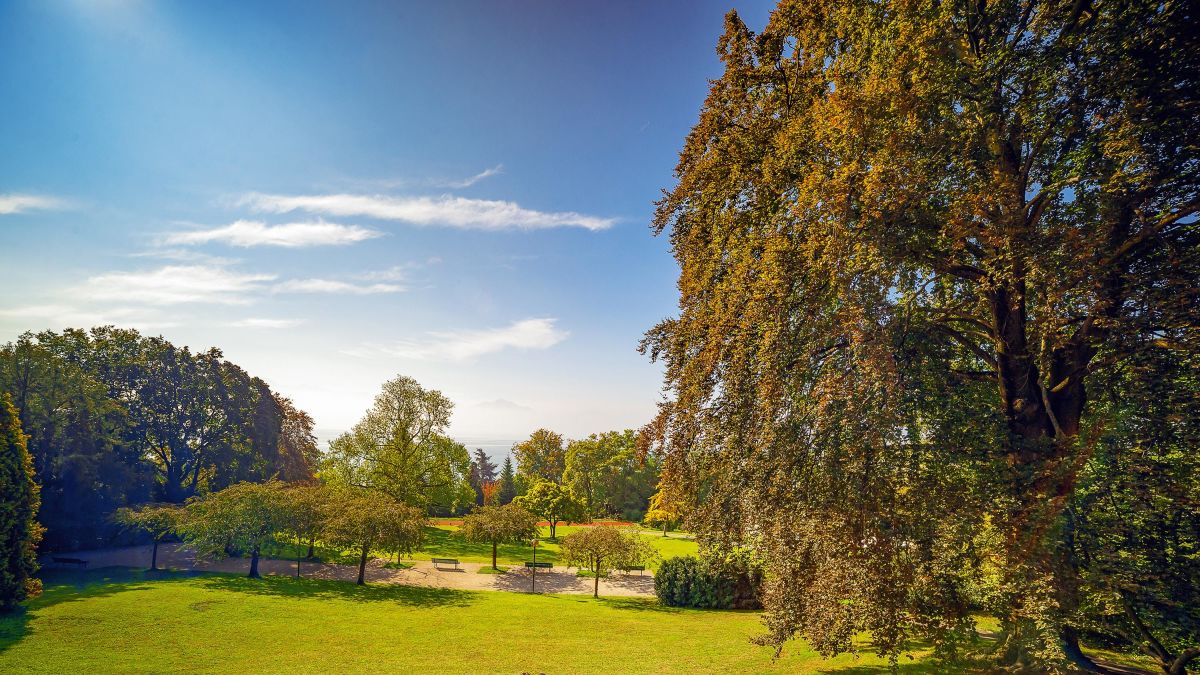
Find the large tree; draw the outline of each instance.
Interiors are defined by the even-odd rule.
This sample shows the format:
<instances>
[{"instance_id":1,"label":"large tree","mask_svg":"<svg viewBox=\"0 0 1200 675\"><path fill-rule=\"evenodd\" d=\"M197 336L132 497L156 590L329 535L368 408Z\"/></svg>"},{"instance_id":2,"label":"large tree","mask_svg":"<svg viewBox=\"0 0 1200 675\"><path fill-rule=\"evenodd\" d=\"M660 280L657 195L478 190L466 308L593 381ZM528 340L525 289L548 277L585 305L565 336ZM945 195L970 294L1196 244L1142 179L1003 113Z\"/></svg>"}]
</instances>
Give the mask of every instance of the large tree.
<instances>
[{"instance_id":1,"label":"large tree","mask_svg":"<svg viewBox=\"0 0 1200 675\"><path fill-rule=\"evenodd\" d=\"M39 487L34 481L34 471L17 412L8 393L0 393L0 532L4 533L0 539L0 611L11 611L23 600L41 594L41 582L35 575L37 571L36 550L43 529L35 520L39 502Z\"/></svg>"},{"instance_id":2,"label":"large tree","mask_svg":"<svg viewBox=\"0 0 1200 675\"><path fill-rule=\"evenodd\" d=\"M647 510L649 497L653 494L658 478L657 459L639 452L638 434L633 429L593 434L583 439L571 441L567 446L563 482L584 505L593 517L608 517L615 516L634 521L641 520Z\"/></svg>"},{"instance_id":3,"label":"large tree","mask_svg":"<svg viewBox=\"0 0 1200 675\"><path fill-rule=\"evenodd\" d=\"M432 507L452 509L474 502L474 491L469 482L470 459L466 448L446 436L453 405L440 391L423 389L413 378L399 377L385 383L364 417L349 431L333 441L323 467L323 475L333 481L356 487L380 491L400 502L425 509Z\"/></svg>"},{"instance_id":4,"label":"large tree","mask_svg":"<svg viewBox=\"0 0 1200 675\"><path fill-rule=\"evenodd\" d=\"M1148 352L1194 353L1200 348L1197 209L1200 204L1200 36L1193 3L1010 0L947 3L785 0L757 36L731 12L717 50L725 64L681 153L676 184L659 203L655 227L669 233L680 269L680 314L650 330L643 348L665 362L669 399L651 430L667 455L666 481L697 504L688 510L703 535L720 546L753 542L768 559L767 618L778 644L799 631L824 653L844 652L856 630L871 629L879 650L894 656L915 631L947 647L972 633L969 604L980 601L1003 622L1005 659L1038 668L1091 665L1078 649L1077 629L1086 624L1067 514L1108 422L1090 403L1092 389L1128 361Z\"/></svg>"},{"instance_id":5,"label":"large tree","mask_svg":"<svg viewBox=\"0 0 1200 675\"><path fill-rule=\"evenodd\" d=\"M528 439L514 444L512 454L516 460L518 472L527 478L530 483L538 479L561 484L565 467L565 452L563 438L560 434L546 429L538 429L532 433Z\"/></svg>"},{"instance_id":6,"label":"large tree","mask_svg":"<svg viewBox=\"0 0 1200 675\"><path fill-rule=\"evenodd\" d=\"M548 523L551 539L556 538L556 527L559 522L582 522L588 520L588 514L584 505L572 495L570 491L557 483L546 480L537 480L526 493L515 498L512 503L531 512Z\"/></svg>"}]
</instances>

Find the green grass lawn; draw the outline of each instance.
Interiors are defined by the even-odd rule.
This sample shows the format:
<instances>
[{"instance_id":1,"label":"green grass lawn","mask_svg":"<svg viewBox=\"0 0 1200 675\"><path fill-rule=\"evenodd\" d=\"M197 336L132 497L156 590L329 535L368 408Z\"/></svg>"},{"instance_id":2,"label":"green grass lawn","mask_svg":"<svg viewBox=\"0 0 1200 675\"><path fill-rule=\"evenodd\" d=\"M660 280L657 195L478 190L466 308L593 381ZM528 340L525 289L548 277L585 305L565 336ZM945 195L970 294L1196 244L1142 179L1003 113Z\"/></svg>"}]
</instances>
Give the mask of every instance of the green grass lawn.
<instances>
[{"instance_id":1,"label":"green grass lawn","mask_svg":"<svg viewBox=\"0 0 1200 675\"><path fill-rule=\"evenodd\" d=\"M771 649L750 644L749 638L763 632L756 613L666 608L644 599L595 599L585 596L535 596L505 592L471 592L400 586L357 586L344 582L269 577L258 581L230 575L145 574L110 567L103 570L47 575L45 593L16 615L0 618L0 672L271 672L614 673L754 672L777 673L886 673L886 664L872 655L824 660L797 642L789 643L780 659L773 662ZM902 659L902 672L937 672L919 660Z\"/></svg>"},{"instance_id":2,"label":"green grass lawn","mask_svg":"<svg viewBox=\"0 0 1200 675\"><path fill-rule=\"evenodd\" d=\"M491 545L484 543L471 543L458 535L458 525L441 525L426 526L424 542L420 549L405 559L421 561L435 557L452 558L471 563L491 563ZM660 530L639 529L642 535L658 552L663 559L687 555L697 555L697 545L694 540L673 532L671 537L663 537ZM498 547L497 564L521 566L524 562L532 559L532 548L528 545L504 544ZM344 551L318 546L316 550L317 557L323 561L347 564L358 564L357 551L349 550ZM541 527L542 536L537 555L539 561L556 562L560 551L557 541L549 539L549 527ZM298 552L305 554L308 548L289 545L276 547L266 552L269 557L294 558ZM586 526L571 526L561 525L556 528L556 535L559 539ZM646 566L651 570L657 569L657 561ZM377 557L384 557L384 553L378 553Z\"/></svg>"}]
</instances>

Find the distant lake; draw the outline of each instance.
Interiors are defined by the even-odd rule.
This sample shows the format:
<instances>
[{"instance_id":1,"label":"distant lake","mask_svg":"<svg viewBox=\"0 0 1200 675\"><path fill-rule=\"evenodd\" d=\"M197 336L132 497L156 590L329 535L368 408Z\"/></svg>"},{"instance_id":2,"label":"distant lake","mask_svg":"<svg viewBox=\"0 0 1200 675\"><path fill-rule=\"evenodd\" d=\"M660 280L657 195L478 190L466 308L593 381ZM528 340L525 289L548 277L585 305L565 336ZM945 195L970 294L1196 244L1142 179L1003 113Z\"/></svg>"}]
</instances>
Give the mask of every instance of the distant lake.
<instances>
[{"instance_id":1,"label":"distant lake","mask_svg":"<svg viewBox=\"0 0 1200 675\"><path fill-rule=\"evenodd\" d=\"M512 445L519 441L515 439L505 439L474 437L456 437L455 440L463 444L472 454L476 448L482 448L489 457L498 467L502 466L505 456L510 453ZM343 432L343 430L333 429L316 429L315 433L318 440L318 446L323 453L328 450L330 442Z\"/></svg>"}]
</instances>

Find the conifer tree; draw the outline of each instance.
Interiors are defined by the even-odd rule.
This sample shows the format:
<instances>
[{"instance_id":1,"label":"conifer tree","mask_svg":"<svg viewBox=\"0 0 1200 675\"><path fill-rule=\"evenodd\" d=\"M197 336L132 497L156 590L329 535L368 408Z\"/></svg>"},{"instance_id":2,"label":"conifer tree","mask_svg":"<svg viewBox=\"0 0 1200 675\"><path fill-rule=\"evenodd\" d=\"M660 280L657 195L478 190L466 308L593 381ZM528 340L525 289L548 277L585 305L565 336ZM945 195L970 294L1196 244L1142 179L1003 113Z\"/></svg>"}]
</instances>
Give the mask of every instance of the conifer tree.
<instances>
[{"instance_id":1,"label":"conifer tree","mask_svg":"<svg viewBox=\"0 0 1200 675\"><path fill-rule=\"evenodd\" d=\"M34 471L18 415L9 395L5 393L0 396L0 531L4 535L0 542L0 610L11 611L21 601L40 594L41 582L34 575L37 570L36 547L41 538L42 528L35 519L39 504L39 488L33 479Z\"/></svg>"},{"instance_id":2,"label":"conifer tree","mask_svg":"<svg viewBox=\"0 0 1200 675\"><path fill-rule=\"evenodd\" d=\"M510 503L516 496L515 473L511 457L506 455L500 475L500 493L499 498L502 505Z\"/></svg>"}]
</instances>

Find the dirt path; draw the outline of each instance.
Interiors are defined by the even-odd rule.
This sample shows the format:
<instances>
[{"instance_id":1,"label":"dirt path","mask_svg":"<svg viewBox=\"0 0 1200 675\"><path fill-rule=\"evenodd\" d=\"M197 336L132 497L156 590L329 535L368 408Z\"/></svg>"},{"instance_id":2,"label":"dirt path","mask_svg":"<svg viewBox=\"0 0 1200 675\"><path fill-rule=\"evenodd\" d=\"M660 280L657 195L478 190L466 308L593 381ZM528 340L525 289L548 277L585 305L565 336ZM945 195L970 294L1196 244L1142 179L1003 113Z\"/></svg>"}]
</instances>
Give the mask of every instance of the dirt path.
<instances>
[{"instance_id":1,"label":"dirt path","mask_svg":"<svg viewBox=\"0 0 1200 675\"><path fill-rule=\"evenodd\" d=\"M450 568L435 568L429 561L416 561L409 569L385 569L384 560L374 559L367 564L366 577L367 583L390 583L454 589L530 592L531 578L528 569L512 567L504 574L479 574L478 569L487 566L476 563L461 563L458 570ZM234 558L212 561L197 561L193 551L180 544L164 544L159 547L158 566L171 568L247 574L250 560L243 558ZM90 568L114 566L133 567L149 567L152 546L142 546L75 552L63 555L88 561ZM549 570L538 570L536 582L537 592L571 594L592 594L594 580L576 577L574 572L560 566ZM616 574L609 578L600 580L600 596L631 596L650 597L654 595L652 573ZM301 576L308 578L333 579L354 582L357 578L357 566L303 561L300 566ZM295 576L296 560L261 559L259 565L261 574ZM45 558L44 565L51 568L62 567Z\"/></svg>"}]
</instances>

